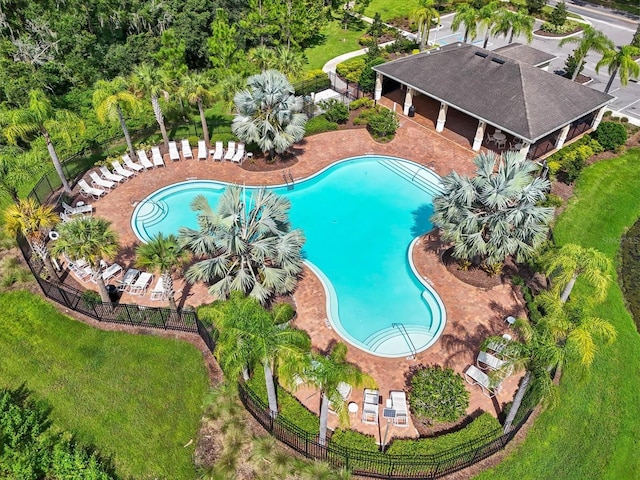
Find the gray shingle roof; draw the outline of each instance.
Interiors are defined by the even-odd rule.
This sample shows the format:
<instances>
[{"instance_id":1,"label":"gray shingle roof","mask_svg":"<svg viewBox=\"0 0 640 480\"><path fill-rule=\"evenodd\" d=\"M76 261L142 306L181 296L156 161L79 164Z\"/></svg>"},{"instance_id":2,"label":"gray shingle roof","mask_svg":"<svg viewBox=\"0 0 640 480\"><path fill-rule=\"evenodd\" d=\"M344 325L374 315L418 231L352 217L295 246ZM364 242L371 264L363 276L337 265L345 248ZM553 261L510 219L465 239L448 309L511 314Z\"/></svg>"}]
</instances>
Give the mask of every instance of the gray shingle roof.
<instances>
[{"instance_id":1,"label":"gray shingle roof","mask_svg":"<svg viewBox=\"0 0 640 480\"><path fill-rule=\"evenodd\" d=\"M527 45L523 45L519 43L512 43L505 46L492 50L501 56L529 64L538 67L544 65L557 58L557 56L534 48Z\"/></svg>"},{"instance_id":2,"label":"gray shingle roof","mask_svg":"<svg viewBox=\"0 0 640 480\"><path fill-rule=\"evenodd\" d=\"M599 108L611 100L611 96L535 67L469 44L452 44L439 50L417 54L376 66L374 70L462 111L520 137L530 142L534 142L582 116Z\"/></svg>"}]
</instances>

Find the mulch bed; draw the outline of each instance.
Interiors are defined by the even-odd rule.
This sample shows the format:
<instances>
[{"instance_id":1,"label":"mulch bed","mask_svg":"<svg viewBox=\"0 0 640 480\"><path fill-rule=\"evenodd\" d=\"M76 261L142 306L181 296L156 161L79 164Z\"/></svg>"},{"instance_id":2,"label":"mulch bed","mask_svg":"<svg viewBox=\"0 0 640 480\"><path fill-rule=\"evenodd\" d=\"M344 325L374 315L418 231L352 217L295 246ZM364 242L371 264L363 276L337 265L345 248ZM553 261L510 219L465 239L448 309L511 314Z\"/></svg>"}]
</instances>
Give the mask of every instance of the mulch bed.
<instances>
[{"instance_id":1,"label":"mulch bed","mask_svg":"<svg viewBox=\"0 0 640 480\"><path fill-rule=\"evenodd\" d=\"M478 266L473 265L465 270L460 269L459 265L456 260L451 256L453 249L449 248L443 252L441 258L448 271L454 276L465 283L485 290L489 290L501 284L503 279L498 275L490 276Z\"/></svg>"},{"instance_id":2,"label":"mulch bed","mask_svg":"<svg viewBox=\"0 0 640 480\"><path fill-rule=\"evenodd\" d=\"M549 37L554 38L565 37L581 31L582 31L582 27L578 26L572 31L563 33L558 33L548 32L541 29L539 29L533 32L536 35L544 37Z\"/></svg>"},{"instance_id":3,"label":"mulch bed","mask_svg":"<svg viewBox=\"0 0 640 480\"><path fill-rule=\"evenodd\" d=\"M262 152L256 152L252 158L245 161L239 166L245 170L257 172L272 171L290 168L298 162L298 159L296 154L297 148L293 148L289 151L284 153L274 159L266 157Z\"/></svg>"}]
</instances>

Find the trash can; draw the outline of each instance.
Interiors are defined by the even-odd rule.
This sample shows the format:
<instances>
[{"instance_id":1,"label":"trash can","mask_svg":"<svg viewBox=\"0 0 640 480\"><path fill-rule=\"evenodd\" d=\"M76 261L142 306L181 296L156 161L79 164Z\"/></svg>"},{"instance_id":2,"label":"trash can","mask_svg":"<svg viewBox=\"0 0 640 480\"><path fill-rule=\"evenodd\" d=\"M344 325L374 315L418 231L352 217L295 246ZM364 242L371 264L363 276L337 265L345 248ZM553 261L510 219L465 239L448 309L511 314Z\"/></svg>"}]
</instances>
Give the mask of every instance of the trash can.
<instances>
[{"instance_id":1,"label":"trash can","mask_svg":"<svg viewBox=\"0 0 640 480\"><path fill-rule=\"evenodd\" d=\"M408 116L411 117L415 117L415 112L416 110L414 105L411 105L408 110Z\"/></svg>"},{"instance_id":2,"label":"trash can","mask_svg":"<svg viewBox=\"0 0 640 480\"><path fill-rule=\"evenodd\" d=\"M118 290L116 286L112 284L107 284L106 287L109 297L110 301L115 304L119 301L122 292L118 291Z\"/></svg>"}]
</instances>

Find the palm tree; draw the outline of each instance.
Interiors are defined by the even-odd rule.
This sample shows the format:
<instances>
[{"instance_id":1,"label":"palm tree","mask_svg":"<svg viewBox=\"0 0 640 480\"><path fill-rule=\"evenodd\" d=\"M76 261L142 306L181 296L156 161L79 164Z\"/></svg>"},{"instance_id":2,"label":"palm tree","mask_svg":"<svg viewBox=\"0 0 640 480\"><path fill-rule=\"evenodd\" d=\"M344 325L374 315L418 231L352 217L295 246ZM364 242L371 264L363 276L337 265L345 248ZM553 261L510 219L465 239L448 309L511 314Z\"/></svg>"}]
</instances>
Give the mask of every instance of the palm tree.
<instances>
[{"instance_id":1,"label":"palm tree","mask_svg":"<svg viewBox=\"0 0 640 480\"><path fill-rule=\"evenodd\" d=\"M550 279L556 292L561 292L559 300L563 303L567 302L578 277L583 277L593 288L595 301L601 301L605 296L611 281L612 264L608 257L594 248L586 248L576 244L566 244L558 250L548 253L544 260L546 267L546 274Z\"/></svg>"},{"instance_id":2,"label":"palm tree","mask_svg":"<svg viewBox=\"0 0 640 480\"><path fill-rule=\"evenodd\" d=\"M348 416L344 400L338 390L339 383L343 382L357 388L365 386L374 388L376 383L356 366L346 361L347 347L342 343L337 343L328 355L313 355L309 365L304 375L305 381L320 390L321 394L319 442L323 446L326 442L329 405L336 411L342 422L348 422Z\"/></svg>"},{"instance_id":3,"label":"palm tree","mask_svg":"<svg viewBox=\"0 0 640 480\"><path fill-rule=\"evenodd\" d=\"M68 110L54 109L51 103L42 90L37 89L29 92L28 107L4 112L0 116L0 121L4 126L3 132L9 142L15 146L20 139L26 140L33 134L40 134L45 140L49 154L60 179L65 192L71 194L71 189L65 176L59 159L51 138L51 132L56 132L66 144L70 144L72 140L71 132L74 130L80 132L84 131L84 123L75 115Z\"/></svg>"},{"instance_id":4,"label":"palm tree","mask_svg":"<svg viewBox=\"0 0 640 480\"><path fill-rule=\"evenodd\" d=\"M249 61L256 66L258 70L263 71L275 68L276 59L276 55L274 50L264 45L260 45L256 47L251 49L248 53Z\"/></svg>"},{"instance_id":5,"label":"palm tree","mask_svg":"<svg viewBox=\"0 0 640 480\"><path fill-rule=\"evenodd\" d=\"M246 80L243 74L226 71L224 76L219 79L216 85L212 90L215 99L220 100L224 104L226 111L231 112L235 110L235 105L234 101L235 95L246 87Z\"/></svg>"},{"instance_id":6,"label":"palm tree","mask_svg":"<svg viewBox=\"0 0 640 480\"><path fill-rule=\"evenodd\" d=\"M186 228L180 228L180 243L202 259L190 267L185 276L191 284L198 281L213 282L208 292L218 298L227 298L231 291L241 291L264 304L275 295L290 293L294 289L302 269L303 260L301 253L304 237L301 230L290 230L288 218L289 200L263 188L249 194L240 186L228 186L220 199L215 213L204 196L197 196L190 207L198 213L199 231Z\"/></svg>"},{"instance_id":7,"label":"palm tree","mask_svg":"<svg viewBox=\"0 0 640 480\"><path fill-rule=\"evenodd\" d=\"M533 30L535 19L527 14L525 9L517 12L502 7L498 12L496 20L491 33L495 36L501 34L506 37L509 34L509 44L513 43L515 37L524 34L527 40L527 43L531 43L533 39Z\"/></svg>"},{"instance_id":8,"label":"palm tree","mask_svg":"<svg viewBox=\"0 0 640 480\"><path fill-rule=\"evenodd\" d=\"M191 105L195 104L198 106L203 134L208 149L210 145L210 140L207 121L205 114L205 105L214 99L214 95L211 89L211 81L210 77L203 73L192 73L181 76L180 87L179 92L181 97L185 98Z\"/></svg>"},{"instance_id":9,"label":"palm tree","mask_svg":"<svg viewBox=\"0 0 640 480\"><path fill-rule=\"evenodd\" d=\"M55 268L53 267L46 243L48 233L58 224L60 220L58 216L53 210L53 206L48 205L42 206L38 204L35 200L29 197L7 207L4 213L4 230L8 233L15 236L20 233L27 239L33 251L43 262L51 279L56 283L58 279Z\"/></svg>"},{"instance_id":10,"label":"palm tree","mask_svg":"<svg viewBox=\"0 0 640 480\"><path fill-rule=\"evenodd\" d=\"M295 95L295 90L283 74L275 70L269 70L250 77L247 81L248 89L237 93L234 100L238 112L232 123L232 132L242 141L247 143L256 142L263 152L271 157L284 152L292 145L302 139L304 135L307 116L301 112L303 107L303 98Z\"/></svg>"},{"instance_id":11,"label":"palm tree","mask_svg":"<svg viewBox=\"0 0 640 480\"><path fill-rule=\"evenodd\" d=\"M176 269L180 267L185 263L189 256L188 252L184 250L179 246L177 237L172 234L165 237L162 233L159 233L148 242L139 246L136 250L136 262L139 267L159 270L163 281L163 285L168 298L171 310L177 310L172 274Z\"/></svg>"},{"instance_id":12,"label":"palm tree","mask_svg":"<svg viewBox=\"0 0 640 480\"><path fill-rule=\"evenodd\" d=\"M463 41L467 43L469 39L474 40L477 35L478 11L471 4L465 3L461 3L456 6L456 12L452 20L451 29L452 31L457 32L461 25L464 25L464 37Z\"/></svg>"},{"instance_id":13,"label":"palm tree","mask_svg":"<svg viewBox=\"0 0 640 480\"><path fill-rule=\"evenodd\" d=\"M290 79L295 79L301 72L304 65L304 59L302 55L289 47L281 46L277 46L275 56L276 68Z\"/></svg>"},{"instance_id":14,"label":"palm tree","mask_svg":"<svg viewBox=\"0 0 640 480\"><path fill-rule=\"evenodd\" d=\"M499 15L499 13L502 9L500 2L492 1L479 9L478 16L478 20L480 24L485 30L485 36L483 46L486 50L490 36L492 32L492 29L496 22Z\"/></svg>"},{"instance_id":15,"label":"palm tree","mask_svg":"<svg viewBox=\"0 0 640 480\"><path fill-rule=\"evenodd\" d=\"M420 52L424 50L427 44L430 30L435 20L437 26L440 20L440 12L435 8L435 4L434 0L419 0L419 7L410 13L410 19L418 24L418 31L420 39L420 46L419 44Z\"/></svg>"},{"instance_id":16,"label":"palm tree","mask_svg":"<svg viewBox=\"0 0 640 480\"><path fill-rule=\"evenodd\" d=\"M473 178L459 176L455 171L442 178L444 193L434 198L434 213L430 221L441 229L443 240L453 243L453 256L461 261L477 263L483 261L489 266L498 266L510 255L520 262L531 256L547 237L549 223L554 209L537 205L545 198L550 186L549 181L534 175L539 166L528 160L522 160L515 152L508 152L501 156L489 152L478 155L474 160L477 175Z\"/></svg>"},{"instance_id":17,"label":"palm tree","mask_svg":"<svg viewBox=\"0 0 640 480\"><path fill-rule=\"evenodd\" d=\"M0 147L0 190L10 196L14 203L19 201L18 192L19 188L32 180L36 174L40 171L41 167L38 156L34 150L23 152L20 148L11 146Z\"/></svg>"},{"instance_id":18,"label":"palm tree","mask_svg":"<svg viewBox=\"0 0 640 480\"><path fill-rule=\"evenodd\" d=\"M576 43L578 44L573 53L576 63L576 68L570 80L575 81L585 61L587 54L591 51L604 55L608 51L614 47L613 43L605 34L589 25L584 24L583 27L582 37L566 37L559 42L559 47L569 43Z\"/></svg>"},{"instance_id":19,"label":"palm tree","mask_svg":"<svg viewBox=\"0 0 640 480\"><path fill-rule=\"evenodd\" d=\"M110 300L102 275L101 268L102 261L112 261L115 257L119 248L117 234L111 229L109 221L98 217L79 217L60 225L58 232L60 236L52 248L52 252L58 255L64 253L72 259L83 259L88 262L92 271L93 280L97 283L102 301L107 304Z\"/></svg>"},{"instance_id":20,"label":"palm tree","mask_svg":"<svg viewBox=\"0 0 640 480\"><path fill-rule=\"evenodd\" d=\"M161 97L168 98L168 92L165 87L165 83L161 73L158 69L148 64L143 63L135 68L130 80L131 86L134 91L140 98L149 95L151 102L155 118L160 128L165 148L168 149L169 140L159 99Z\"/></svg>"},{"instance_id":21,"label":"palm tree","mask_svg":"<svg viewBox=\"0 0 640 480\"><path fill-rule=\"evenodd\" d=\"M139 102L135 95L128 90L128 86L126 80L121 77L117 77L110 81L102 80L98 80L95 85L95 89L93 95L93 105L96 111L98 118L101 123L108 121L118 121L123 131L130 154L132 158L137 159L123 113L123 109L134 110L138 108Z\"/></svg>"},{"instance_id":22,"label":"palm tree","mask_svg":"<svg viewBox=\"0 0 640 480\"><path fill-rule=\"evenodd\" d=\"M618 46L616 50L607 50L600 61L596 65L596 73L603 66L607 66L610 77L603 93L608 93L616 76L619 76L621 85L626 86L630 78L638 78L640 75L640 65L636 63L636 59L640 54L640 49L629 45Z\"/></svg>"}]
</instances>

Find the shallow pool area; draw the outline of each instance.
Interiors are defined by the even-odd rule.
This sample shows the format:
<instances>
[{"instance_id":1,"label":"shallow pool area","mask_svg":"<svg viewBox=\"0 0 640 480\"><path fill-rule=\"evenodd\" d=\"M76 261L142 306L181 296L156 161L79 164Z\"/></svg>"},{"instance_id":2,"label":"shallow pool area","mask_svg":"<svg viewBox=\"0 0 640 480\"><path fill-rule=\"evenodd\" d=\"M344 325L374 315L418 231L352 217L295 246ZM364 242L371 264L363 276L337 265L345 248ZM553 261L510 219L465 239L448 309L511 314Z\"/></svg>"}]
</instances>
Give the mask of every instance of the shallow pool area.
<instances>
[{"instance_id":1,"label":"shallow pool area","mask_svg":"<svg viewBox=\"0 0 640 480\"><path fill-rule=\"evenodd\" d=\"M432 198L439 192L439 178L434 172L412 162L391 157L366 156L342 160L306 180L271 188L277 193L288 197L291 202L290 218L293 228L302 228L307 239L303 251L308 265L323 282L327 295L327 321L348 343L376 355L388 357L409 356L426 349L438 339L446 322L446 311L439 297L427 281L419 277L411 262L411 251L415 238L431 229ZM194 180L175 184L156 191L140 202L134 210L131 221L132 230L144 242L159 232L177 234L180 227L197 228L196 213L189 207L195 195L205 195L214 209L226 185L215 181ZM247 187L248 195L253 188Z\"/></svg>"}]
</instances>

